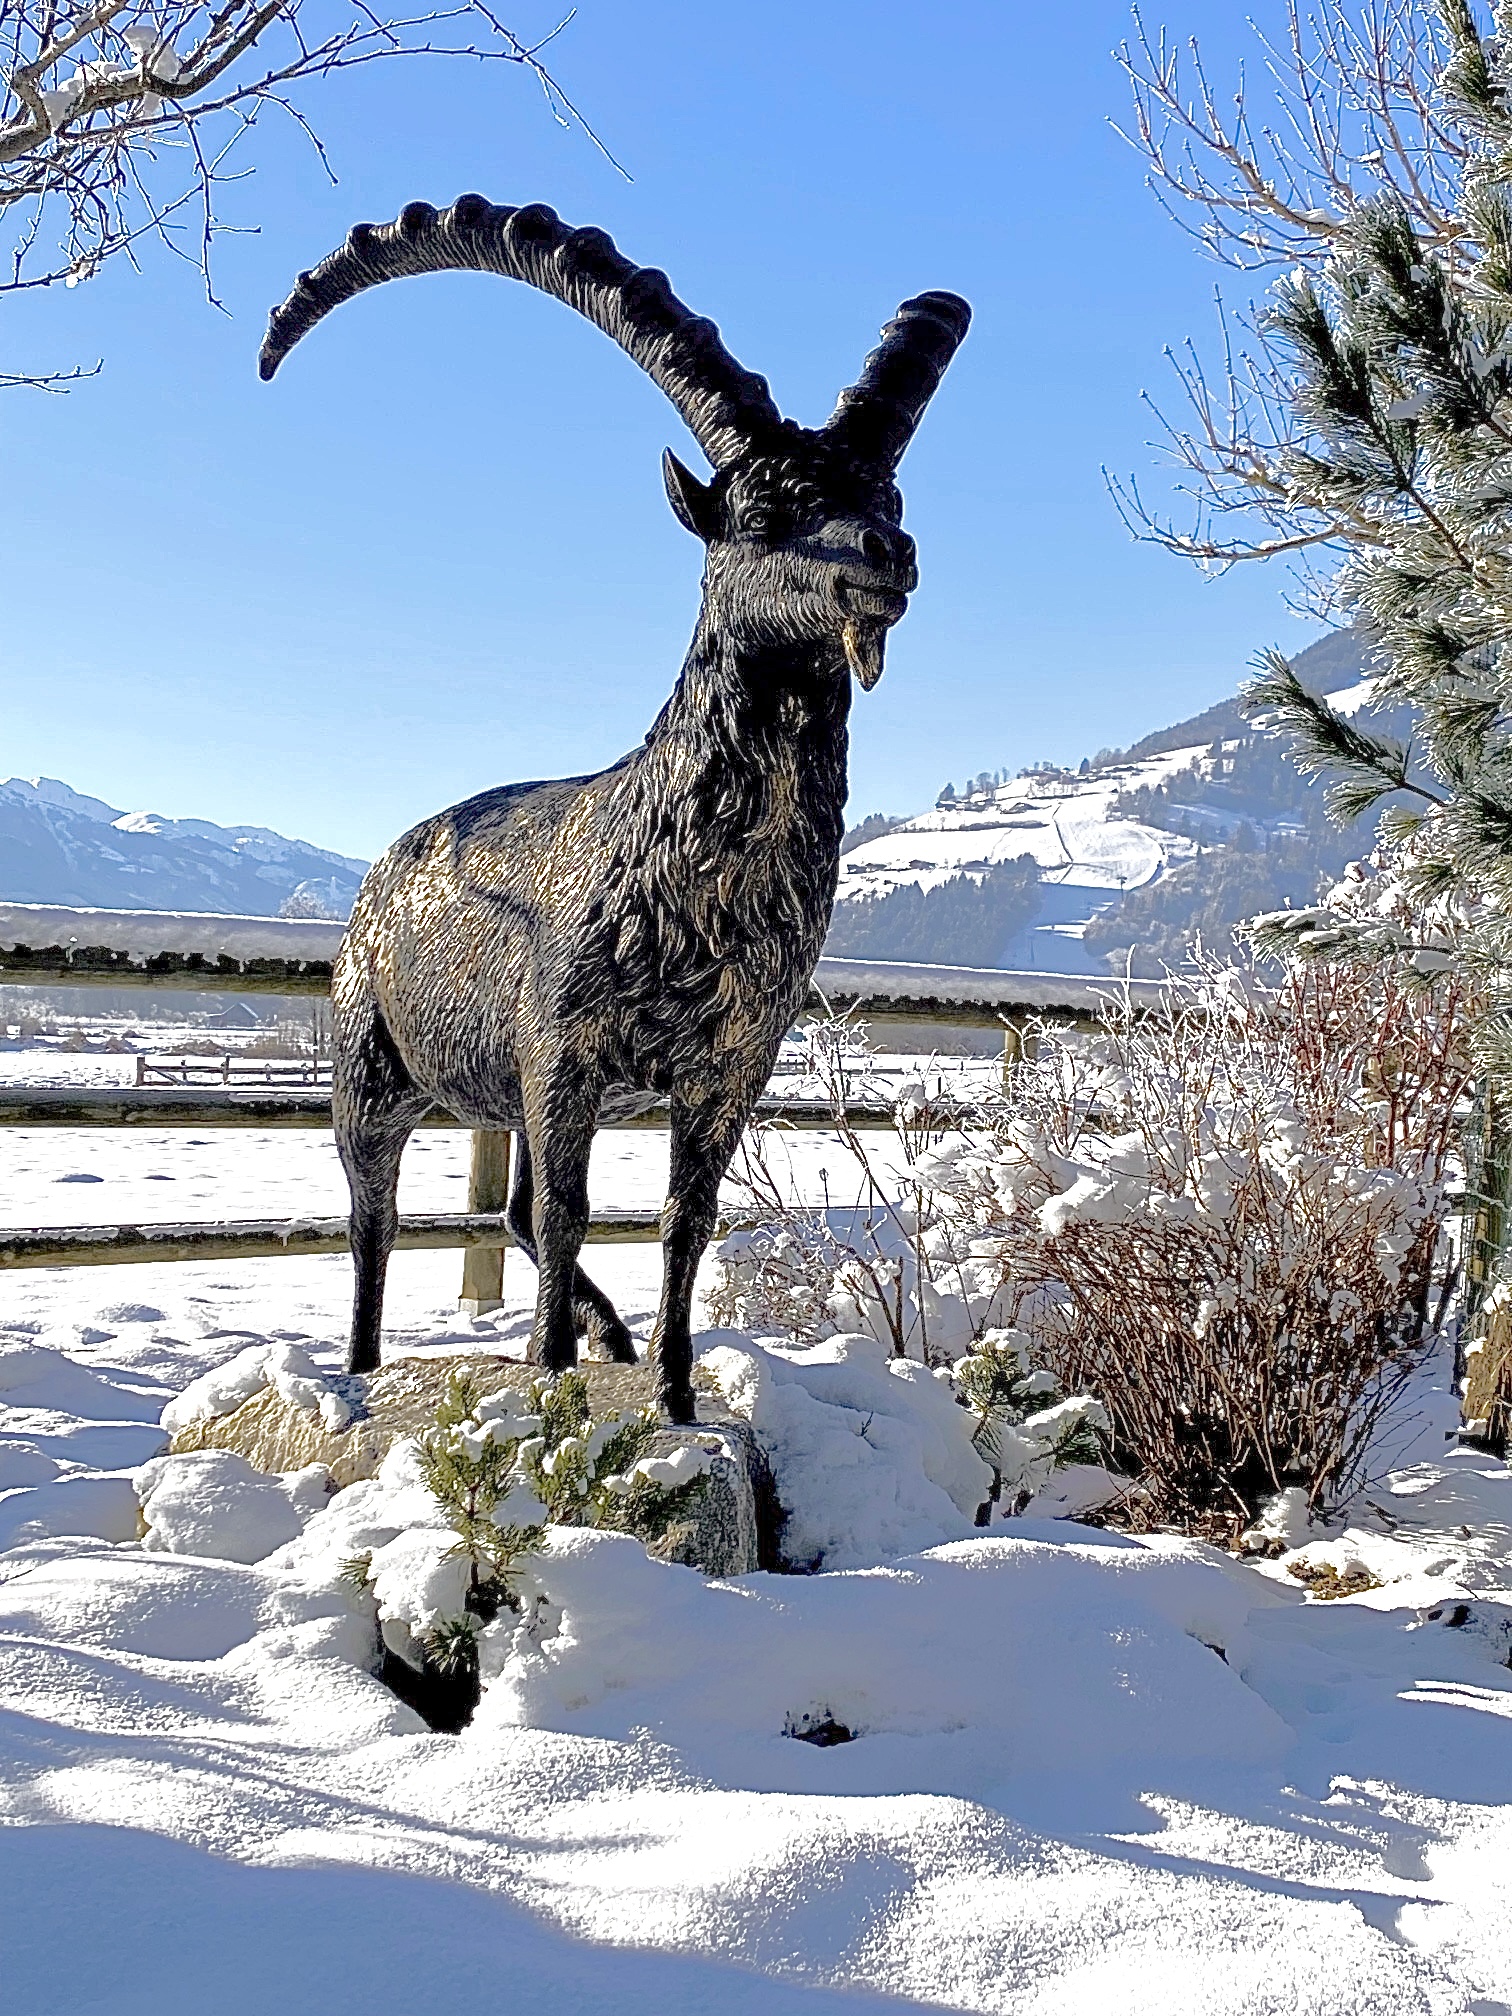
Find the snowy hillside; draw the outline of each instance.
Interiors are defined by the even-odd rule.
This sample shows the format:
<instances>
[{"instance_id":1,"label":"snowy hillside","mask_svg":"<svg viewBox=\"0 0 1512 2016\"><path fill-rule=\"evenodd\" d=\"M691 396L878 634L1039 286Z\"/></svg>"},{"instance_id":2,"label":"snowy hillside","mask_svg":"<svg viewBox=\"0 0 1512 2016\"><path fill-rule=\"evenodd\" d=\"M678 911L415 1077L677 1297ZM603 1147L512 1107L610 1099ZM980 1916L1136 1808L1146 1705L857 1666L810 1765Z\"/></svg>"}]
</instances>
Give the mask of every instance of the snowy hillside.
<instances>
[{"instance_id":1,"label":"snowy hillside","mask_svg":"<svg viewBox=\"0 0 1512 2016\"><path fill-rule=\"evenodd\" d=\"M1204 754L1193 747L1130 763L1114 764L1084 775L1058 771L1034 772L936 808L851 851L841 861L840 903L881 897L908 881L933 889L964 873L978 878L997 864L1031 856L1040 869L1038 914L997 951L997 961L1005 967L1076 973L1106 970L1080 943L1088 922L1127 891L1155 880L1195 852L1193 840L1130 819L1109 817L1120 794L1162 784Z\"/></svg>"},{"instance_id":2,"label":"snowy hillside","mask_svg":"<svg viewBox=\"0 0 1512 2016\"><path fill-rule=\"evenodd\" d=\"M1079 974L1126 970L1154 977L1181 962L1195 937L1222 952L1238 920L1287 901L1310 901L1318 885L1370 845L1364 827L1342 833L1328 822L1321 785L1299 778L1280 745L1258 732L1233 698L1118 751L1103 751L1073 771L1043 767L1009 778L984 774L957 796L948 785L933 809L857 841L843 857L832 952L876 958L924 959ZM1342 632L1322 639L1293 661L1302 680L1350 713L1368 709L1372 692L1357 642ZM983 893L975 905L959 900L970 883ZM928 920L906 896L924 891ZM1403 732L1404 723L1381 719L1388 732Z\"/></svg>"},{"instance_id":3,"label":"snowy hillside","mask_svg":"<svg viewBox=\"0 0 1512 2016\"><path fill-rule=\"evenodd\" d=\"M309 912L346 916L367 864L257 826L225 827L199 819L172 820L147 811L124 812L52 778L10 779L0 784L0 898L12 901L138 909L170 909L272 916L293 897Z\"/></svg>"}]
</instances>

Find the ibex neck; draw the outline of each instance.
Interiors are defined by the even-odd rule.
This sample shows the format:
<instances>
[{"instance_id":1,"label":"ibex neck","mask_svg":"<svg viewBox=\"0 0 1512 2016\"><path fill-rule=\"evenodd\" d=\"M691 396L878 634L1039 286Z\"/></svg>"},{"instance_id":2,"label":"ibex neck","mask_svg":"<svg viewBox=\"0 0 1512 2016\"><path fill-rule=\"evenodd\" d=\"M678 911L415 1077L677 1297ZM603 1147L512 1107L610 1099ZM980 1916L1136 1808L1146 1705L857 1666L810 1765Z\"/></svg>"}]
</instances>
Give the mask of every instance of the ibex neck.
<instances>
[{"instance_id":1,"label":"ibex neck","mask_svg":"<svg viewBox=\"0 0 1512 2016\"><path fill-rule=\"evenodd\" d=\"M648 749L692 758L701 770L709 762L727 764L741 771L769 769L780 745L803 745L805 784L821 797L836 792L844 803L851 680L837 665L838 646L809 645L739 650L702 622L689 650L675 690L646 738Z\"/></svg>"},{"instance_id":2,"label":"ibex neck","mask_svg":"<svg viewBox=\"0 0 1512 2016\"><path fill-rule=\"evenodd\" d=\"M787 1021L798 1011L827 931L837 882L846 790L848 689L843 677L796 655L740 658L699 633L674 692L606 807L617 853L606 880L615 927L615 956L628 998L641 983L632 953L644 945L644 973L683 988L710 1026L728 1024L728 1044L754 1043L745 1065L766 1075ZM624 1067L631 1081L664 1088L672 1082L667 1052L659 1040L634 1052Z\"/></svg>"}]
</instances>

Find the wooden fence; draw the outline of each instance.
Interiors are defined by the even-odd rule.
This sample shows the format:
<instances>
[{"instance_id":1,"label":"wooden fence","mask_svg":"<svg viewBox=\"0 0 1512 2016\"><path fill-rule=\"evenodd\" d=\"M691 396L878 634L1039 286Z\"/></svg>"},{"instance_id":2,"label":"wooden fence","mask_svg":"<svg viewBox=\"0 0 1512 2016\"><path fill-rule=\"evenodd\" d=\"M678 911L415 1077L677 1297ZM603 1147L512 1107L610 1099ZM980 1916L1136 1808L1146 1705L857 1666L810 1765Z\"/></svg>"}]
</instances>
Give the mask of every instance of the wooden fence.
<instances>
[{"instance_id":1,"label":"wooden fence","mask_svg":"<svg viewBox=\"0 0 1512 2016\"><path fill-rule=\"evenodd\" d=\"M135 1086L164 1085L190 1086L211 1084L303 1087L330 1086L331 1060L318 1058L267 1058L226 1053L220 1057L194 1056L162 1057L136 1056Z\"/></svg>"},{"instance_id":2,"label":"wooden fence","mask_svg":"<svg viewBox=\"0 0 1512 2016\"><path fill-rule=\"evenodd\" d=\"M97 910L0 903L0 986L103 986L308 996L327 993L343 926L322 921ZM1089 1027L1114 987L1091 977L825 958L816 973L811 1005L879 1024L945 1025L1002 1031L1005 1072L1011 1070L1039 1021ZM0 1127L331 1127L330 1091L318 1085L246 1084L239 1071L211 1059L214 1083L153 1083L155 1068L140 1061L134 1086L47 1088L0 1084ZM0 1269L328 1253L348 1247L345 1219L0 1229ZM467 1213L404 1217L396 1247L463 1249L461 1306L477 1314L500 1302L511 1145L509 1133L473 1131ZM594 1216L588 1236L593 1243L655 1242L660 1236L656 1214L615 1212ZM758 1116L796 1127L831 1129L837 1117L827 1104L764 1099ZM892 1125L890 1108L864 1102L846 1106L850 1124L881 1129ZM1158 984L1120 983L1138 1010L1159 1002ZM612 1126L665 1128L664 1106ZM435 1111L421 1125L457 1129L467 1123Z\"/></svg>"}]
</instances>

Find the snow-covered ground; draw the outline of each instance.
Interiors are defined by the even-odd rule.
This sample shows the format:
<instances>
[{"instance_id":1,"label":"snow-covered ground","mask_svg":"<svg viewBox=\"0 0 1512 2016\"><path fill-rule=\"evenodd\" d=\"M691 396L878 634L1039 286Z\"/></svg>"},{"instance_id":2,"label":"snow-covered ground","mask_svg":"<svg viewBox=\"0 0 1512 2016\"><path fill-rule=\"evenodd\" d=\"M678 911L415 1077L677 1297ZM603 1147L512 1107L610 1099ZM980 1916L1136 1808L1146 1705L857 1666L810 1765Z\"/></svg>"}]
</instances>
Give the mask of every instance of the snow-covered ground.
<instances>
[{"instance_id":1,"label":"snow-covered ground","mask_svg":"<svg viewBox=\"0 0 1512 2016\"><path fill-rule=\"evenodd\" d=\"M1036 920L1000 951L998 963L1007 968L1104 975L1106 968L1083 951L1080 940L1088 922L1126 889L1141 887L1192 855L1194 842L1129 819L1109 819L1109 809L1118 794L1162 783L1205 752L1193 747L1079 776L1064 773L1027 773L1002 786L926 812L842 857L839 902L884 894L905 882L933 888L958 875L1030 854L1042 867L1040 910Z\"/></svg>"},{"instance_id":2,"label":"snow-covered ground","mask_svg":"<svg viewBox=\"0 0 1512 2016\"><path fill-rule=\"evenodd\" d=\"M169 1295L137 1269L135 1302L98 1276L74 1274L70 1323L37 1333L7 1308L2 1329L0 1632L0 1895L6 2006L35 2015L360 2011L396 1994L611 2011L939 2009L1355 2016L1500 2011L1512 2004L1512 1673L1512 1489L1504 1467L1447 1441L1453 1399L1427 1384L1408 1440L1326 1557L1363 1560L1384 1586L1351 1600L1314 1601L1283 1571L1172 1540L1145 1542L1035 1519L857 1571L710 1584L607 1534L564 1539L548 1567L570 1627L457 1738L431 1734L365 1670L370 1630L350 1594L290 1568L141 1550L130 1473L162 1444L156 1416L170 1394L259 1335L304 1330L309 1307L289 1262L251 1295L204 1301L185 1280ZM857 1739L821 1750L785 1732L828 1714ZM494 1336L454 1322L430 1332L434 1344Z\"/></svg>"},{"instance_id":3,"label":"snow-covered ground","mask_svg":"<svg viewBox=\"0 0 1512 2016\"><path fill-rule=\"evenodd\" d=\"M1445 1365L1423 1380L1345 1528L1273 1563L1032 1517L840 1572L709 1583L610 1534L565 1537L544 1567L562 1622L459 1737L433 1735L368 1672L372 1632L357 1599L292 1551L250 1564L142 1549L133 1474L161 1449L164 1402L260 1339L299 1343L326 1370L338 1365L349 1268L338 1257L0 1274L0 2006L24 2016L327 2016L448 1996L590 2013L1002 2011L1037 2016L1510 2016L1512 2002L1512 1480L1503 1464L1456 1447ZM0 1224L293 1215L345 1207L331 1141L317 1132L6 1130ZM512 1255L503 1310L474 1322L456 1314L457 1255L396 1255L389 1298L390 1351L521 1350L535 1279ZM838 1506L890 1441L858 1410L803 1445L805 1504ZM600 1136L593 1189L602 1203L654 1205L665 1177L665 1135ZM465 1193L466 1136L416 1135L403 1172L405 1209L457 1209ZM658 1250L611 1246L587 1257L642 1339L655 1306ZM126 1078L133 1059L24 1051L0 1059L5 1077ZM842 1194L844 1162L831 1136L791 1136L794 1188ZM1315 1600L1287 1570L1298 1559L1380 1584L1341 1601ZM787 1733L828 1716L856 1739L820 1749Z\"/></svg>"},{"instance_id":4,"label":"snow-covered ground","mask_svg":"<svg viewBox=\"0 0 1512 2016\"><path fill-rule=\"evenodd\" d=\"M323 1130L8 1128L0 1136L0 1228L342 1216L348 1208L347 1190L331 1135ZM302 1328L334 1338L344 1322L349 1289L345 1257L89 1269L87 1292L112 1300L174 1301L191 1286L255 1319L267 1281L277 1280L276 1298L296 1297ZM595 1138L590 1183L597 1208L659 1210L666 1190L668 1136L659 1130L616 1130ZM466 1210L470 1137L459 1129L421 1129L411 1137L402 1163L399 1202L402 1213L439 1213ZM96 1054L34 1044L0 1054L0 1082L52 1087L134 1084L134 1054ZM429 1333L454 1301L462 1261L456 1253L412 1252L393 1256L389 1306L407 1332ZM827 1131L782 1132L769 1157L794 1196L847 1203L858 1193L850 1162ZM996 1061L948 1057L932 1060L881 1052L853 1084L858 1096L889 1096L904 1079L923 1080L932 1097L948 1097L955 1086L996 1081ZM0 1278L0 1323L13 1313L47 1324L70 1322L83 1277L73 1269L16 1271ZM660 1281L658 1248L594 1247L590 1265L609 1290L626 1298L626 1318L648 1335ZM517 1315L533 1306L534 1271L516 1258L506 1265L506 1302ZM187 1032L168 1024L146 1030L140 1046L156 1055L177 1056ZM782 1069L771 1089L789 1098L821 1097L821 1087L798 1071ZM888 1167L889 1136L869 1134L872 1154ZM741 1203L740 1184L731 1180L723 1193L726 1209Z\"/></svg>"}]
</instances>

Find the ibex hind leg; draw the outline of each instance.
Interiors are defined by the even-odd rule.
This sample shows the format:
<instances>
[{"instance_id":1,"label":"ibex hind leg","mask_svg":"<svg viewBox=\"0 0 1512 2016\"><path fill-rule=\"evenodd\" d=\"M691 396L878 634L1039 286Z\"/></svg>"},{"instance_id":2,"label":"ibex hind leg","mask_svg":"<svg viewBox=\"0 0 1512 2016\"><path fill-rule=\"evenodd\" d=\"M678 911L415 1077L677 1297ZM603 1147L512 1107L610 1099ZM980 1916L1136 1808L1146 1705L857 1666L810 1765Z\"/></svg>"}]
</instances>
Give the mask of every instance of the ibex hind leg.
<instances>
[{"instance_id":1,"label":"ibex hind leg","mask_svg":"<svg viewBox=\"0 0 1512 2016\"><path fill-rule=\"evenodd\" d=\"M387 1264L398 1228L397 1185L403 1150L411 1132L431 1103L412 1083L376 1008L337 1021L333 1121L339 1155L348 1180L350 1199L350 1240L354 1269L354 1295L347 1370L364 1374L380 1364L382 1317Z\"/></svg>"},{"instance_id":2,"label":"ibex hind leg","mask_svg":"<svg viewBox=\"0 0 1512 2016\"><path fill-rule=\"evenodd\" d=\"M531 1362L553 1373L577 1364L577 1286L581 1277L577 1262L589 1222L588 1169L597 1116L599 1089L571 1057L555 1057L534 1073L523 1076L522 1089L533 1187L531 1227L538 1276L536 1309L528 1356Z\"/></svg>"},{"instance_id":3,"label":"ibex hind leg","mask_svg":"<svg viewBox=\"0 0 1512 2016\"><path fill-rule=\"evenodd\" d=\"M573 1274L574 1321L578 1334L586 1338L595 1354L621 1364L639 1362L633 1338L608 1297L578 1265ZM506 1222L517 1246L534 1265L538 1264L534 1236L534 1181L527 1138L523 1132L516 1136L515 1170Z\"/></svg>"}]
</instances>

